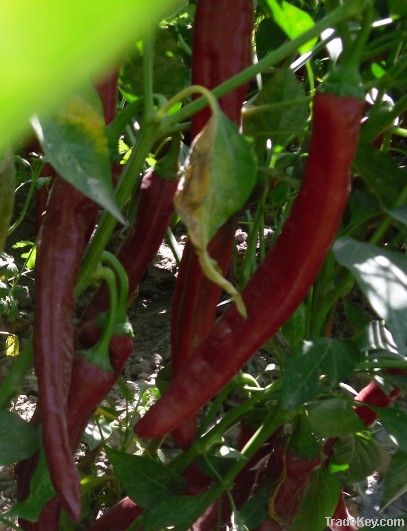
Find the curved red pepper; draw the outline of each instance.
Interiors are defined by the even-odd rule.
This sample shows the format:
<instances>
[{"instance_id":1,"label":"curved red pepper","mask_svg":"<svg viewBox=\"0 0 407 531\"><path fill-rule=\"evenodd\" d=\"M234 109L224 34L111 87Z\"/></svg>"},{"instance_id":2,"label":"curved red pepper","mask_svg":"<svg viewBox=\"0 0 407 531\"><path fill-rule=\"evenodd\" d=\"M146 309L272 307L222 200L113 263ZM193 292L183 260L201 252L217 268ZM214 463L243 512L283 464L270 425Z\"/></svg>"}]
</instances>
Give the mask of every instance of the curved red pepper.
<instances>
[{"instance_id":1,"label":"curved red pepper","mask_svg":"<svg viewBox=\"0 0 407 531\"><path fill-rule=\"evenodd\" d=\"M74 519L79 519L80 511L79 478L75 465L69 438L66 415L66 410L71 381L74 350L74 328L73 321L75 305L74 292L77 274L81 259L98 211L98 206L71 185L56 175L53 184L41 230L36 270L36 286L37 300L33 336L35 369L38 379L38 404L42 427L42 436L51 478L56 491L64 506ZM114 95L117 89L117 72L100 89L106 119L112 119L116 105Z\"/></svg>"},{"instance_id":2,"label":"curved red pepper","mask_svg":"<svg viewBox=\"0 0 407 531\"><path fill-rule=\"evenodd\" d=\"M338 229L347 200L350 187L349 169L356 149L364 103L352 97L342 97L327 93L316 94L313 110L313 128L309 156L301 189L294 203L289 217L276 244L269 252L242 293L249 316L245 319L232 307L225 313L205 340L195 351L188 365L178 372L165 394L135 426L136 433L142 437L161 437L178 426L187 418L194 414L224 386L262 345L293 313L305 296L316 277Z\"/></svg>"},{"instance_id":3,"label":"curved red pepper","mask_svg":"<svg viewBox=\"0 0 407 531\"><path fill-rule=\"evenodd\" d=\"M252 56L251 40L253 24L253 0L199 0L195 17L192 65L192 83L212 89L251 64ZM186 242L173 299L171 317L171 343L172 369L174 376L190 357L193 350L207 335L213 326L217 306L222 290L203 275L198 259L190 243ZM218 264L224 275L228 269L232 253L235 229L235 221L231 220L220 229L209 244L209 254ZM221 108L228 118L239 126L242 106L247 94L248 83L229 93L220 100ZM196 420L193 417L172 433L180 447L187 447L193 442L196 428ZM211 115L209 109L204 109L193 116L191 131L192 137L196 136L206 124Z\"/></svg>"},{"instance_id":4,"label":"curved red pepper","mask_svg":"<svg viewBox=\"0 0 407 531\"><path fill-rule=\"evenodd\" d=\"M79 480L70 446L65 415L67 398L70 384L74 351L73 338L73 322L75 302L74 297L74 290L78 269L86 243L86 233L97 212L97 205L59 177L55 178L41 232L36 269L36 294L37 300L34 324L34 365L38 380L38 399L42 428L42 436L51 478L64 506L75 519L79 519L80 511Z\"/></svg>"}]
</instances>

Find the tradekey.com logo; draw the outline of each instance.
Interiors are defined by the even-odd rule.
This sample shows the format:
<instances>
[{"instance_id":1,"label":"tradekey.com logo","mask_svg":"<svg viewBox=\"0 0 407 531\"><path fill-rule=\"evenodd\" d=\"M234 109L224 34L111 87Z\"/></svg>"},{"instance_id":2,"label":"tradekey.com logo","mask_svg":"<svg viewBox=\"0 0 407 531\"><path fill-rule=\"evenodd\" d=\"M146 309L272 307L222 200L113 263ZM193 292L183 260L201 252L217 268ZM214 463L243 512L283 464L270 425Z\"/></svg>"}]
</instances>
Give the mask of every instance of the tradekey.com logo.
<instances>
[{"instance_id":1,"label":"tradekey.com logo","mask_svg":"<svg viewBox=\"0 0 407 531\"><path fill-rule=\"evenodd\" d=\"M359 528L368 527L374 528L379 527L394 527L396 531L396 529L405 529L405 520L402 518L384 518L378 519L359 517L349 517L345 519L339 519L330 517L326 517L326 525L329 527L348 527L355 526Z\"/></svg>"}]
</instances>

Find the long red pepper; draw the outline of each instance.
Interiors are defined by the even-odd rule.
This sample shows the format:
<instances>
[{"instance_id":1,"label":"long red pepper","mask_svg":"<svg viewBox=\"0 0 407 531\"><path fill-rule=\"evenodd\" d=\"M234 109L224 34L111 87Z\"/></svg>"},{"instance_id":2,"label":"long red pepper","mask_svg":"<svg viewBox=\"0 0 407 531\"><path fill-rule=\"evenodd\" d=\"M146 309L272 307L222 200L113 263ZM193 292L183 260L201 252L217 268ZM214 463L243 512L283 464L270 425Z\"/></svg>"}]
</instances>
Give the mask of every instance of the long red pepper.
<instances>
[{"instance_id":1,"label":"long red pepper","mask_svg":"<svg viewBox=\"0 0 407 531\"><path fill-rule=\"evenodd\" d=\"M79 519L80 511L79 480L69 442L65 415L70 383L74 350L73 340L74 330L73 320L75 303L74 298L74 290L78 269L86 243L86 234L90 225L94 219L97 208L95 204L59 176L55 178L41 232L36 269L36 308L33 339L34 349L34 364L38 380L38 402L42 427L42 436L51 478L64 506L75 519Z\"/></svg>"},{"instance_id":2,"label":"long red pepper","mask_svg":"<svg viewBox=\"0 0 407 531\"><path fill-rule=\"evenodd\" d=\"M74 339L73 316L75 303L74 298L74 288L79 264L94 224L98 208L96 204L56 175L41 231L36 272L37 307L35 316L34 349L35 353L34 362L38 380L39 390L38 405L41 419L43 440L52 481L62 503L74 518L78 519L80 511L79 480L69 442L66 414L66 410L71 380L74 348ZM97 89L102 100L106 123L110 122L115 113L118 72L115 72ZM17 470L19 499L25 499L28 494L28 485L36 465L36 458L21 463ZM43 510L38 527L51 527L59 514L59 502L52 500Z\"/></svg>"},{"instance_id":3,"label":"long red pepper","mask_svg":"<svg viewBox=\"0 0 407 531\"><path fill-rule=\"evenodd\" d=\"M253 24L253 0L199 0L195 17L192 65L192 83L212 89L251 64L251 40ZM203 275L198 259L190 243L186 242L173 299L171 315L171 342L172 370L175 376L178 371L189 359L194 348L206 337L213 325L217 307L221 294L221 289ZM218 264L224 275L230 264L236 223L232 220L226 223L213 238L209 246L209 254ZM239 126L242 106L247 94L247 83L220 99L220 106L227 117ZM174 432L173 436L181 447L188 447L194 439L196 420L192 417ZM210 117L210 110L204 109L193 116L192 121L191 134L193 138L201 131Z\"/></svg>"},{"instance_id":4,"label":"long red pepper","mask_svg":"<svg viewBox=\"0 0 407 531\"><path fill-rule=\"evenodd\" d=\"M350 189L350 167L357 144L364 105L362 101L350 96L338 96L328 93L319 93L314 98L312 135L309 155L301 188L279 238L242 293L249 316L245 320L232 306L221 318L203 343L196 349L189 363L176 374L165 394L135 426L136 433L142 437L160 437L177 427L187 418L194 414L224 386L262 345L291 315L303 299L318 273L338 229Z\"/></svg>"}]
</instances>

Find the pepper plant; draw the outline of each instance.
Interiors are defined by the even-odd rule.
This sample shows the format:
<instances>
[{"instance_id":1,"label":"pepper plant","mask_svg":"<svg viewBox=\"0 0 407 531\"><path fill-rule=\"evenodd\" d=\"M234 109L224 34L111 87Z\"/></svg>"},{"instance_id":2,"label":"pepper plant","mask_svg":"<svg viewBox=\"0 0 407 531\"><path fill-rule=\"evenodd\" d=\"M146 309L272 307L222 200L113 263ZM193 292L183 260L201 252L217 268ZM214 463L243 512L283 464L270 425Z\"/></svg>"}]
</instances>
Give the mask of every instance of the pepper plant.
<instances>
[{"instance_id":1,"label":"pepper plant","mask_svg":"<svg viewBox=\"0 0 407 531\"><path fill-rule=\"evenodd\" d=\"M61 32L53 42L40 35L35 43L39 78L32 87L17 84L0 138L0 243L10 255L8 234L33 213L34 184L43 183L36 195L37 218L34 317L0 383L0 458L3 465L14 465L17 502L2 518L8 526L29 530L54 529L294 530L355 529L347 505L373 473L379 471L383 488L378 518L407 491L407 414L402 399L407 375L407 265L405 255L406 196L406 10L401 2L372 0L312 1L193 0L181 2L107 4L97 9L92 26L86 18L87 8L70 7L69 17L78 21L77 34ZM137 341L128 318L148 266L165 237L171 242L178 265L170 308L169 354L155 380L136 391L121 376ZM27 375L33 366L38 386L36 410L29 422L16 415L15 405ZM30 170L32 185L21 209L14 207L15 167L23 161ZM7 63L7 35L0 39L0 59L13 77L23 60ZM60 25L64 19L64 6L57 4L43 17ZM115 386L127 404L126 420L109 394ZM266 358L273 370L259 372L253 359ZM392 438L391 452L379 443L378 431ZM245 231L245 249L236 251L236 233ZM44 86L60 76L49 102ZM50 60L67 43L60 65ZM94 464L101 455L108 465L101 472ZM181 257L176 238L187 236ZM16 10L12 5L7 12L12 29ZM98 443L86 434L97 425ZM9 335L11 316L6 315L4 335ZM403 514L399 514L395 525L403 528Z\"/></svg>"}]
</instances>

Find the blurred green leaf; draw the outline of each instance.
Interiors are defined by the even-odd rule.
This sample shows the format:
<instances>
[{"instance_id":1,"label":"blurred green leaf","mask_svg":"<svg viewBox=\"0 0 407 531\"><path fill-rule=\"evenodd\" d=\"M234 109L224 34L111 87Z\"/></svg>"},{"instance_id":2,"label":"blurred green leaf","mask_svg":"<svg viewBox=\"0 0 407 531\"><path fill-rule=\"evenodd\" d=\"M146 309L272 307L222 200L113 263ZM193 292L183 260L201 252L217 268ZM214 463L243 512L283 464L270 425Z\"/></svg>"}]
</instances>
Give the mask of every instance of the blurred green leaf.
<instances>
[{"instance_id":1,"label":"blurred green leaf","mask_svg":"<svg viewBox=\"0 0 407 531\"><path fill-rule=\"evenodd\" d=\"M73 2L69 0L33 2L29 0L21 0L17 3L9 2L2 4L2 30L0 34L0 70L2 74L2 84L0 94L0 151L9 144L15 142L26 129L29 118L36 113L41 115L52 110L78 88L84 80L105 74L120 57L124 50L134 41L135 37L158 20L184 4L184 0L161 0L157 2L146 2L142 0L105 0L101 2Z\"/></svg>"},{"instance_id":2,"label":"blurred green leaf","mask_svg":"<svg viewBox=\"0 0 407 531\"><path fill-rule=\"evenodd\" d=\"M309 29L313 27L314 23L313 19L308 13L294 5L284 0L266 0L267 3L271 10L274 19L284 32L292 39L297 37ZM300 52L304 53L312 49L318 39L313 39L299 48Z\"/></svg>"},{"instance_id":3,"label":"blurred green leaf","mask_svg":"<svg viewBox=\"0 0 407 531\"><path fill-rule=\"evenodd\" d=\"M407 307L407 256L366 243L359 242L347 237L338 239L334 244L333 252L338 262L351 271L374 311L385 321L401 353L406 353L407 329L406 311Z\"/></svg>"}]
</instances>

